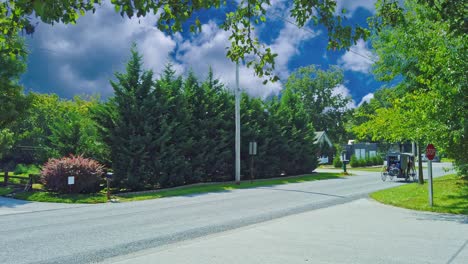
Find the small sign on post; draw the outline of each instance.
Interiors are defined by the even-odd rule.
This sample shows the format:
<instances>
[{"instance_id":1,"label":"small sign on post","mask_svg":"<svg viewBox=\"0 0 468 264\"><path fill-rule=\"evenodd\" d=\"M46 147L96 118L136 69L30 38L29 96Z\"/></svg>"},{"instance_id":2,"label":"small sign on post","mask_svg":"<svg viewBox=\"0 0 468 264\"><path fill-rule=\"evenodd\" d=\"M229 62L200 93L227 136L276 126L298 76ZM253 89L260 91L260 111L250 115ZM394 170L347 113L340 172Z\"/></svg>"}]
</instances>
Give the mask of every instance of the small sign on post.
<instances>
[{"instance_id":1,"label":"small sign on post","mask_svg":"<svg viewBox=\"0 0 468 264\"><path fill-rule=\"evenodd\" d=\"M249 143L249 155L257 155L257 142L253 141Z\"/></svg>"},{"instance_id":2,"label":"small sign on post","mask_svg":"<svg viewBox=\"0 0 468 264\"><path fill-rule=\"evenodd\" d=\"M426 148L426 156L428 160L428 177L429 187L428 185L429 191L429 204L432 208L433 204L433 192L432 173L432 160L435 158L436 154L436 150L433 144L428 144Z\"/></svg>"},{"instance_id":3,"label":"small sign on post","mask_svg":"<svg viewBox=\"0 0 468 264\"><path fill-rule=\"evenodd\" d=\"M251 164L250 168L251 176L251 182L253 182L254 176L254 156L257 155L257 142L253 141L252 140L249 144L249 154L251 157Z\"/></svg>"},{"instance_id":4,"label":"small sign on post","mask_svg":"<svg viewBox=\"0 0 468 264\"><path fill-rule=\"evenodd\" d=\"M68 179L68 185L72 185L75 184L75 177L73 176L69 176Z\"/></svg>"},{"instance_id":5,"label":"small sign on post","mask_svg":"<svg viewBox=\"0 0 468 264\"><path fill-rule=\"evenodd\" d=\"M73 186L75 183L75 176L69 176L68 179L69 193L71 193L72 184Z\"/></svg>"},{"instance_id":6,"label":"small sign on post","mask_svg":"<svg viewBox=\"0 0 468 264\"><path fill-rule=\"evenodd\" d=\"M110 180L112 179L113 175L113 173L109 172L107 172L106 175L107 192L107 200L109 201L111 200L110 187Z\"/></svg>"}]
</instances>

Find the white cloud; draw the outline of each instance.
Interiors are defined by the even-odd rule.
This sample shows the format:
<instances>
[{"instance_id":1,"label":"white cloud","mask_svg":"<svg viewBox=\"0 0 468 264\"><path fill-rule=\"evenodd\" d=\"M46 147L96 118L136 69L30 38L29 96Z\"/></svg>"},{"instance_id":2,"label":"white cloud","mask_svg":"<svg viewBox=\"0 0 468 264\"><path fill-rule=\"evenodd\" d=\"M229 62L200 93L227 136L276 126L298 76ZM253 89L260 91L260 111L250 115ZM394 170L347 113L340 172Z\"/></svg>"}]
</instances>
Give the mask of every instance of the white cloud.
<instances>
[{"instance_id":1,"label":"white cloud","mask_svg":"<svg viewBox=\"0 0 468 264\"><path fill-rule=\"evenodd\" d=\"M42 74L47 74L54 87L60 87L61 91L52 91L69 97L75 93L101 93L104 97L113 93L108 80L113 78L113 73L124 69L125 62L129 59L131 42L137 43L139 52L143 55L144 68L151 69L156 72L160 72L166 63L171 60L169 54L176 49L176 41L171 37L166 35L154 27L157 17L150 14L143 18L123 18L113 10L113 6L106 0L95 14L87 14L83 17L79 18L76 25L55 24L55 25L40 24L30 42L32 47L33 53L40 52L48 56L45 60L48 70ZM175 69L180 72L180 67L175 63Z\"/></svg>"},{"instance_id":2,"label":"white cloud","mask_svg":"<svg viewBox=\"0 0 468 264\"><path fill-rule=\"evenodd\" d=\"M301 29L289 23L285 23L284 28L280 32L278 37L271 46L272 51L278 54L278 56L276 59L276 70L281 78L286 78L289 74L288 67L288 63L290 59L294 56L299 54L299 45L303 42L310 39L320 35L320 32L316 32L306 28L308 30Z\"/></svg>"},{"instance_id":3,"label":"white cloud","mask_svg":"<svg viewBox=\"0 0 468 264\"><path fill-rule=\"evenodd\" d=\"M337 0L337 6L336 11L337 13L341 13L341 11L343 8L347 10L346 16L348 17L352 16L355 11L360 7L366 9L372 13L375 13L375 5L376 1L374 0Z\"/></svg>"},{"instance_id":4,"label":"white cloud","mask_svg":"<svg viewBox=\"0 0 468 264\"><path fill-rule=\"evenodd\" d=\"M61 80L66 83L73 84L73 92L80 95L93 93L97 93L98 91L103 94L107 94L112 92L112 89L110 88L108 79L101 77L94 79L85 78L79 75L79 74L75 69L74 71L70 64L65 64L58 69L58 75Z\"/></svg>"},{"instance_id":5,"label":"white cloud","mask_svg":"<svg viewBox=\"0 0 468 264\"><path fill-rule=\"evenodd\" d=\"M181 62L187 70L192 69L196 75L201 76L205 75L208 71L209 67L213 68L215 76L217 77L230 88L235 87L235 63L231 62L226 56L226 47L230 46L229 37L229 32L219 29L214 22L210 22L202 26L202 31L200 35L190 40L186 40L179 44L179 48L176 57L177 61ZM265 97L271 94L277 94L281 89L281 85L279 82L275 83L262 84L263 80L255 76L253 70L243 65L239 65L240 87L252 95L256 96Z\"/></svg>"},{"instance_id":6,"label":"white cloud","mask_svg":"<svg viewBox=\"0 0 468 264\"><path fill-rule=\"evenodd\" d=\"M370 101L370 100L374 98L374 94L373 93L369 93L363 97L361 101L358 105L359 106L360 106L365 102L369 103Z\"/></svg>"},{"instance_id":7,"label":"white cloud","mask_svg":"<svg viewBox=\"0 0 468 264\"><path fill-rule=\"evenodd\" d=\"M202 31L200 35L190 40L186 40L179 45L179 49L176 56L177 61L181 62L186 68L192 68L197 75L205 74L210 66L214 69L214 73L229 87L234 87L235 83L235 64L226 58L226 48L230 46L229 37L229 32L219 29L214 22L210 22L202 26ZM285 78L289 75L288 67L288 63L291 58L299 53L299 45L304 41L320 34L302 30L290 24L285 24L285 27L280 31L279 35L273 42L271 46L272 52L279 54L276 58L276 72L280 77ZM246 66L241 65L239 70L240 74L240 86L250 94L254 96L266 97L272 94L276 94L283 88L280 82L263 85L263 80L254 75L254 71Z\"/></svg>"},{"instance_id":8,"label":"white cloud","mask_svg":"<svg viewBox=\"0 0 468 264\"><path fill-rule=\"evenodd\" d=\"M340 95L345 98L348 97L352 98L350 91L345 85L341 84L334 88L332 95ZM356 103L354 99L351 99L350 103L349 101L346 107L348 109L356 108Z\"/></svg>"},{"instance_id":9,"label":"white cloud","mask_svg":"<svg viewBox=\"0 0 468 264\"><path fill-rule=\"evenodd\" d=\"M169 37L154 27L158 17L150 14L143 18L123 18L113 10L113 6L106 0L95 14L88 14L78 20L76 25L55 24L55 25L40 24L30 42L33 53L41 53L41 64L44 60L47 67L34 67L36 75L47 76L41 85L50 86L41 88L57 93L62 96L70 97L77 93L100 93L103 97L110 96L113 92L108 80L113 78L114 72L122 72L129 57L130 46L133 41L137 43L139 52L143 55L144 67L152 69L157 77L161 73L166 63L171 62L178 74L184 74L191 68L200 78L204 78L211 65L216 76L229 87L235 87L235 64L226 58L226 48L230 46L229 33L219 28L213 21L202 26L202 33L185 40L180 33ZM272 40L270 46L273 52L277 53L276 62L276 72L282 79L286 79L289 74L288 65L290 59L299 54L299 47L305 41L318 36L320 32L300 29L293 25L285 23L278 36ZM281 82L263 84L263 79L258 78L251 69L241 64L240 69L240 86L250 94L255 96L266 97L272 94L278 94L282 87ZM271 7L286 13L286 0L274 0ZM29 77L31 86L36 81ZM256 31L252 33L256 36L260 33Z\"/></svg>"},{"instance_id":10,"label":"white cloud","mask_svg":"<svg viewBox=\"0 0 468 264\"><path fill-rule=\"evenodd\" d=\"M375 55L368 49L367 44L363 40L359 40L356 45L352 46L349 51L348 51L338 60L338 64L346 70L364 73L366 74L370 72L370 69L373 63L372 60L375 60Z\"/></svg>"}]
</instances>

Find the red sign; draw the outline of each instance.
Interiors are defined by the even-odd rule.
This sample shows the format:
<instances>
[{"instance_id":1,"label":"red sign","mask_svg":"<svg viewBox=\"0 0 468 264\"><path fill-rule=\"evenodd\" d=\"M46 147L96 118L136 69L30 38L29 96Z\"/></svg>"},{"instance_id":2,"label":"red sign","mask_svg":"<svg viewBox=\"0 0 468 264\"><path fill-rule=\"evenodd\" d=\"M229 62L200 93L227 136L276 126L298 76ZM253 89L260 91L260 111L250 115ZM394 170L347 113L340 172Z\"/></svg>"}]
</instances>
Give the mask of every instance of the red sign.
<instances>
[{"instance_id":1,"label":"red sign","mask_svg":"<svg viewBox=\"0 0 468 264\"><path fill-rule=\"evenodd\" d=\"M432 144L428 144L426 148L426 156L428 160L433 160L436 154L436 150L435 148Z\"/></svg>"}]
</instances>

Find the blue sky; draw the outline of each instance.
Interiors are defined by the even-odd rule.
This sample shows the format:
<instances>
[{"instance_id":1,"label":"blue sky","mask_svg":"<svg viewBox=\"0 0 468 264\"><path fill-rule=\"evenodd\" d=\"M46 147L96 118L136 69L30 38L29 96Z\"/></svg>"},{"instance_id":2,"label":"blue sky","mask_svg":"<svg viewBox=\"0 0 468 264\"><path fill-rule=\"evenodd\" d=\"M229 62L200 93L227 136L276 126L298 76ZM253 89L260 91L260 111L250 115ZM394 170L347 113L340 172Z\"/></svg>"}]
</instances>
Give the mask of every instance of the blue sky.
<instances>
[{"instance_id":1,"label":"blue sky","mask_svg":"<svg viewBox=\"0 0 468 264\"><path fill-rule=\"evenodd\" d=\"M157 17L152 15L138 19L122 18L106 0L95 14L88 14L78 20L76 25L52 25L39 24L34 35L27 40L31 53L28 60L28 70L21 80L27 91L34 91L46 93L56 93L67 99L78 94L99 94L104 98L112 95L113 91L109 83L115 71L123 71L128 58L131 43L136 41L139 51L143 54L145 67L154 71L158 77L166 63L171 62L178 74L185 74L191 69L203 80L210 65L214 70L215 76L222 80L228 87L233 87L235 79L235 65L225 57L229 33L218 28L217 23L224 15L218 11L207 11L199 14L203 24L201 33L196 35L186 33L169 36L156 29L154 25ZM365 57L373 57L369 43L360 41L348 51L326 51L327 33L320 27L308 27L302 30L280 18L290 19L288 13L288 0L272 0L272 5L269 9L267 23L256 30L255 34L278 55L276 63L276 71L283 81L263 85L262 80L256 77L251 69L241 66L240 71L240 87L253 96L266 97L280 92L288 75L298 67L316 64L325 70L331 65L340 65L345 72L345 83L336 88L336 92L351 96L354 101L349 107L354 107L364 100L369 100L376 89L382 84L375 81L371 73L372 62ZM366 26L366 19L374 13L374 0L339 0L337 9L346 8L349 23Z\"/></svg>"}]
</instances>

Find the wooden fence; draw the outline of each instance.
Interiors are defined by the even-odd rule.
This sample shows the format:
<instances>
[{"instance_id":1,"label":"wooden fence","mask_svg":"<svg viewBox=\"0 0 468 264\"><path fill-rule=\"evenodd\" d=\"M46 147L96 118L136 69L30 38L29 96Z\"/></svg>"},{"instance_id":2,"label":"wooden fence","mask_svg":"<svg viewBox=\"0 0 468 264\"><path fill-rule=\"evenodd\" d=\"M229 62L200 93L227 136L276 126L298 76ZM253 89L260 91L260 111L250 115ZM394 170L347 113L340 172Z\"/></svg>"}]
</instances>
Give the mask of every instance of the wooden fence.
<instances>
[{"instance_id":1,"label":"wooden fence","mask_svg":"<svg viewBox=\"0 0 468 264\"><path fill-rule=\"evenodd\" d=\"M25 186L24 187L24 191L28 191L32 189L32 184L37 183L40 176L41 175L35 174L30 174L27 176L22 176L12 175L11 177L9 172L4 172L4 175L0 175L0 180L2 177L3 179L1 182L3 182L3 186L13 185L21 187Z\"/></svg>"}]
</instances>

